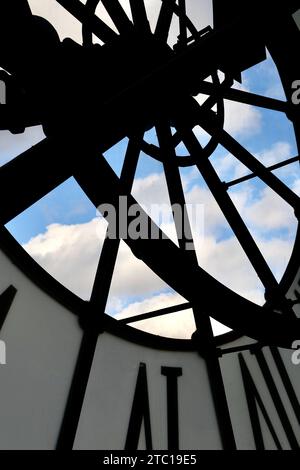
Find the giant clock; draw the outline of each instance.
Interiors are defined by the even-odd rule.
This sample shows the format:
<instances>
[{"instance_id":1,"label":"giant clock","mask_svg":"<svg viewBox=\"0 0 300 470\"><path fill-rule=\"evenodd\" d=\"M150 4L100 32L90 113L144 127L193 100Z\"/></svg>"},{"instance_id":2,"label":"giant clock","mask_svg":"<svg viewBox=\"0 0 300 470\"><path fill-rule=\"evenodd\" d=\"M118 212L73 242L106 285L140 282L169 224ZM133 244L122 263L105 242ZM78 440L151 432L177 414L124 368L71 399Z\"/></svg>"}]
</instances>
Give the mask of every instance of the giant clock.
<instances>
[{"instance_id":1,"label":"giant clock","mask_svg":"<svg viewBox=\"0 0 300 470\"><path fill-rule=\"evenodd\" d=\"M299 267L299 233L282 281L277 281L227 191L231 183L223 184L209 159L219 143L232 154L291 207L299 220L299 197L268 168L224 130L224 98L280 112L292 125L299 145L299 109L292 98L299 68L297 57L291 58L290 51L299 41L299 1L278 2L269 9L268 2L213 1L214 24L199 31L187 14L184 0L163 0L159 3L155 27L149 25L145 0L129 0L130 16L118 0L57 0L58 4L82 23L82 45L68 39L60 40L53 26L43 18L33 15L27 1L10 1L1 2L1 65L8 94L7 104L1 107L1 128L18 134L31 125L42 125L46 138L42 141L0 168L1 273L0 321L2 341L6 344L7 364L1 366L0 447L4 449L171 449L298 448L300 441L300 373L291 360L291 347L300 337L300 327L297 315ZM59 284L30 258L7 231L4 225L72 175L95 206L109 204L120 210L119 199L125 197L129 205L137 204L131 193L140 151L163 164L171 203L182 208L181 214L186 220L185 197L179 171L180 167L193 166L200 172L265 289L265 305L259 306L227 288L198 265L190 234L185 233L176 246L140 207L140 213L155 238L123 237L131 251L177 292L187 299L194 314L196 329L190 340L175 340L145 333L129 326L132 319L117 321L104 313L121 237L105 239L90 300L85 302ZM239 90L232 86L244 71L265 59L267 48L276 65L288 100L284 101ZM127 135L128 146L121 176L117 176L101 155ZM209 318L213 317L232 329L232 333L214 339ZM114 25L114 30L96 15L99 2L105 8ZM207 145L201 146L193 130L198 124L210 137ZM178 24L179 39L170 47L168 38L174 17ZM158 144L150 144L144 139L145 131L156 129ZM167 314L167 309L140 315L141 319ZM182 142L189 155L179 156L175 148ZM202 105L194 98L200 92L208 97ZM174 220L178 231L182 222L174 212ZM102 42L93 45L93 34ZM218 71L223 71L224 80L220 80Z\"/></svg>"}]
</instances>

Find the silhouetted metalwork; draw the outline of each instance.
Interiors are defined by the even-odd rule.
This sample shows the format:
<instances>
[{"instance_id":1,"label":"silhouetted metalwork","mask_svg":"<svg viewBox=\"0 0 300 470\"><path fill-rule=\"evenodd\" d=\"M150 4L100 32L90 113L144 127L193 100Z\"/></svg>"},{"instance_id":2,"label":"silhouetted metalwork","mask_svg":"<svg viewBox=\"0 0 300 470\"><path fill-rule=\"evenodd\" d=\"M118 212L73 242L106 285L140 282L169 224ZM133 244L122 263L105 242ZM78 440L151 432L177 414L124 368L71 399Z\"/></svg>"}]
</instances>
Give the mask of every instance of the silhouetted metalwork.
<instances>
[{"instance_id":1,"label":"silhouetted metalwork","mask_svg":"<svg viewBox=\"0 0 300 470\"><path fill-rule=\"evenodd\" d=\"M82 46L70 39L60 40L53 26L44 19L33 15L26 0L7 0L0 3L1 79L6 82L8 102L0 116L0 128L19 133L29 126L42 124L46 139L0 168L0 222L5 224L66 180L73 176L97 208L102 203L112 203L117 209L119 196L126 196L129 204L137 204L131 193L141 150L163 163L171 203L181 206L186 228L189 224L179 167L195 166L201 174L265 288L267 305L261 307L243 298L224 286L198 266L195 250L185 250L187 239L179 237L179 247L169 240L145 213L145 219L160 239L124 239L131 251L177 292L187 299L189 304L140 315L136 321L188 308L193 309L197 331L193 339L199 341L199 353L205 357L225 447L235 447L209 316L265 344L289 346L299 333L299 322L294 313L292 303L286 299L286 290L277 281L227 191L229 187L255 177L259 178L293 208L299 218L299 197L271 172L298 159L294 158L267 168L224 129L224 99L257 106L286 114L293 124L298 145L300 132L299 113L290 101L291 84L296 78L297 67L287 54L290 44L297 42L299 33L291 15L300 5L299 1L276 2L270 10L268 2L254 0L250 2L213 0L214 26L198 31L186 14L185 0L162 0L156 25L151 29L144 0L129 0L131 16L127 14L118 0L101 0L115 27L116 32L95 14L100 0L89 0L84 4L78 0L56 0L59 4L82 23ZM91 296L80 319L84 334L58 442L58 448L72 448L98 337L107 322L105 309L121 240L105 239ZM234 80L241 80L241 72L266 58L267 46L278 68L288 101L266 97L233 88ZM221 182L209 159L219 143L249 169L251 174L228 183ZM117 177L101 154L127 136L129 141L121 177ZM199 125L211 136L208 144L202 148L193 129ZM145 131L153 128L157 131L158 145L150 144L144 140ZM168 43L172 25L176 19L179 32L177 42L171 47ZM190 155L177 155L176 147L183 142ZM201 106L193 97L200 93L209 95ZM253 389L246 366L241 362L245 379ZM93 33L103 44L93 44ZM183 223L174 215L176 229ZM224 79L220 80L218 71L223 71ZM191 228L187 241L192 242ZM121 320L128 324L133 318Z\"/></svg>"}]
</instances>

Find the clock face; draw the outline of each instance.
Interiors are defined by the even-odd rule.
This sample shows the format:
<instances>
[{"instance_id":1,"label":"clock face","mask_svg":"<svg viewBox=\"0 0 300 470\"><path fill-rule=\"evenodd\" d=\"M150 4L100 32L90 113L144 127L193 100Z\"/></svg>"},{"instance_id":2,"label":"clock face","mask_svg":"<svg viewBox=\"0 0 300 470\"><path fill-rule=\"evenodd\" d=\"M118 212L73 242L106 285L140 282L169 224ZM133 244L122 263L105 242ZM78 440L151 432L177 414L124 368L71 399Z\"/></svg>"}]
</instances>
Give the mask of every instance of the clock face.
<instances>
[{"instance_id":1,"label":"clock face","mask_svg":"<svg viewBox=\"0 0 300 470\"><path fill-rule=\"evenodd\" d=\"M7 45L2 59L3 79L7 92L3 128L17 136L31 126L42 126L45 138L0 168L1 220L1 328L8 364L1 371L3 383L3 411L6 431L1 444L2 448L135 448L159 449L228 448L253 446L298 447L298 437L294 430L298 412L298 399L288 369L289 356L277 347L290 348L299 335L298 311L299 248L297 178L285 169L292 164L298 173L299 112L297 106L297 64L288 56L289 47L300 37L295 14L298 2L277 6L271 13L255 4L247 16L237 7L217 1L203 3L203 12L208 15L208 23L200 26L193 1L97 1L61 0L42 3L31 0L3 8L4 27L0 37ZM27 211L73 177L95 210L104 236L89 298L82 300L43 270L8 233ZM140 265L147 267L178 296L173 305L123 312L113 318L105 313L125 244L136 262L127 266L138 273ZM226 252L227 246L239 249L255 276L256 295L245 294L246 277L239 288L226 278ZM141 202L145 181L157 164L164 178L172 229L152 211L161 193L150 195L150 205ZM176 312L176 322L184 324L186 310L193 322L186 339L179 340L139 330L139 323L155 319L157 324ZM247 90L253 68L261 74L272 63L286 98L280 99ZM245 123L253 129L261 118L266 135L254 137L270 143L268 123L272 123L273 153L257 155L244 135L241 141L236 137ZM279 248L293 253L277 273L265 255L270 247L279 249L273 258L282 256ZM213 239L206 235L202 222L208 219L209 229L217 230L213 263L206 267L205 256ZM63 36L60 19L66 16L70 22L77 20L76 40ZM214 340L210 316L235 331ZM109 159L110 155L120 155L125 145L121 172ZM266 238L252 228L265 218ZM267 410L261 397L270 394L273 408ZM267 428L262 434L257 414L262 413ZM236 394L243 397L239 413L234 407ZM228 103L239 103L232 121ZM286 416L284 404L288 399L294 416ZM234 275L241 279L245 272L238 263ZM288 230L278 222L283 214L288 218ZM237 438L238 429L245 429L245 437ZM35 383L40 396L32 400ZM193 220L192 207L200 218ZM133 296L135 303L148 304ZM218 257L220 245L226 250ZM276 162L273 154L283 154ZM27 242L27 252L35 245ZM243 349L251 353L237 356ZM198 230L204 234L201 245ZM153 396L163 397L156 404ZM273 369L279 382L273 381ZM210 221L215 212L216 223Z\"/></svg>"}]
</instances>

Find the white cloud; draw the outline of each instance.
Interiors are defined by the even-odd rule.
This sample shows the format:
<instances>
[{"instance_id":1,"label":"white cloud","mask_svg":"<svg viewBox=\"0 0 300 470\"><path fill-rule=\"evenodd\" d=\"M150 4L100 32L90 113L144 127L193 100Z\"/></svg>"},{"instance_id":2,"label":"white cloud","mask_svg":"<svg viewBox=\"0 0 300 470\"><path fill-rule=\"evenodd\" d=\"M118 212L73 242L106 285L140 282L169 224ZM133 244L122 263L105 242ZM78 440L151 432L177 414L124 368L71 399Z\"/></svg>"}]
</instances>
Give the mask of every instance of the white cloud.
<instances>
[{"instance_id":1,"label":"white cloud","mask_svg":"<svg viewBox=\"0 0 300 470\"><path fill-rule=\"evenodd\" d=\"M296 194L300 196L300 178L297 178L294 182L292 188L292 189Z\"/></svg>"},{"instance_id":2,"label":"white cloud","mask_svg":"<svg viewBox=\"0 0 300 470\"><path fill-rule=\"evenodd\" d=\"M242 136L245 137L249 137L257 134L261 131L262 125L262 114L256 107L246 104L230 100L224 100L225 117L224 122L224 128L228 133L237 138ZM207 133L197 126L196 130L196 134L202 145L205 145L209 139ZM207 98L206 95L199 94L195 98L201 106ZM249 91L246 86L235 83L234 88L244 91ZM223 73L220 73L220 77L222 77Z\"/></svg>"},{"instance_id":3,"label":"white cloud","mask_svg":"<svg viewBox=\"0 0 300 470\"><path fill-rule=\"evenodd\" d=\"M277 68L270 54L267 49L267 60L260 63L255 66L255 71L257 75L257 79L260 79L261 83L265 85L265 88L263 92L264 95L277 99L286 100L286 97L284 91L278 72Z\"/></svg>"},{"instance_id":4,"label":"white cloud","mask_svg":"<svg viewBox=\"0 0 300 470\"><path fill-rule=\"evenodd\" d=\"M177 338L190 338L195 329L195 324L192 311L190 309L170 314L159 317L132 323L131 326L135 327L148 332L162 336ZM161 293L163 294L156 295L139 302L135 302L124 308L121 312L116 315L116 319L120 319L137 315L164 308L186 302L180 295L171 293Z\"/></svg>"},{"instance_id":5,"label":"white cloud","mask_svg":"<svg viewBox=\"0 0 300 470\"><path fill-rule=\"evenodd\" d=\"M88 223L68 226L57 224L50 225L45 233L37 236L28 242L24 247L39 264L69 289L85 299L89 298L101 246L101 241L98 236L100 227L103 234L105 228L101 219L97 218ZM161 292L166 290L166 284L161 280L139 260L134 257L126 245L122 242L117 263L117 272L113 279L107 311L114 313L118 312L118 317L130 316L152 310L184 302L183 298L176 294ZM242 258L232 240L218 243L212 237L207 239L198 247L204 256L200 257L201 265L221 281L253 300L260 300L258 287L254 277L249 272L249 267ZM180 314L172 314L158 320L151 320L140 322L138 326L153 333L173 337L188 337L194 330L193 316L185 311ZM135 301L124 307L130 297L145 298L139 302ZM216 331L220 331L219 327L214 326Z\"/></svg>"},{"instance_id":6,"label":"white cloud","mask_svg":"<svg viewBox=\"0 0 300 470\"><path fill-rule=\"evenodd\" d=\"M85 299L89 297L98 259L101 242L98 237L100 228L104 236L105 224L98 218L88 223L68 226L57 224L51 224L45 233L37 236L24 246L34 259L38 262L49 272L68 288ZM154 274L140 261L133 257L126 245L122 243L117 263L117 272L112 284L109 303L107 307L108 312L119 312L117 317L122 318L184 302L183 298L177 294L167 293L156 294L166 289L166 284ZM198 246L203 255L200 259L202 266L224 283L254 301L260 301L259 291L253 277L241 256L240 250L236 250L235 242L231 240L217 244L212 237L205 239L205 245ZM193 316L187 311L166 316L162 318L139 322L137 326L152 333L174 337L189 337L194 330ZM124 304L131 296L144 297L144 300L133 302L124 308ZM214 327L217 332L224 331L224 327L217 326L214 322Z\"/></svg>"},{"instance_id":7,"label":"white cloud","mask_svg":"<svg viewBox=\"0 0 300 470\"><path fill-rule=\"evenodd\" d=\"M167 189L165 177L162 173L153 173L143 178L137 178L134 183L132 193L138 200L142 204L146 207L148 207L152 204L160 204L169 205L170 201Z\"/></svg>"},{"instance_id":8,"label":"white cloud","mask_svg":"<svg viewBox=\"0 0 300 470\"><path fill-rule=\"evenodd\" d=\"M163 173L154 173L142 178L137 178L134 183L132 193L135 198L141 206L147 213L172 240L175 243L177 243L177 238L175 228L173 222L169 196L165 177Z\"/></svg>"},{"instance_id":9,"label":"white cloud","mask_svg":"<svg viewBox=\"0 0 300 470\"><path fill-rule=\"evenodd\" d=\"M256 155L265 166L270 166L274 164L284 160L291 157L292 148L289 142L280 141L275 143L274 143L272 147L269 149L263 151L259 154Z\"/></svg>"},{"instance_id":10,"label":"white cloud","mask_svg":"<svg viewBox=\"0 0 300 470\"><path fill-rule=\"evenodd\" d=\"M261 112L256 108L252 106L246 104L240 103L233 101L225 100L225 118L224 129L230 134L235 137L238 137L242 135L247 137L258 134L261 130L262 118ZM239 88L246 90L243 86Z\"/></svg>"},{"instance_id":11,"label":"white cloud","mask_svg":"<svg viewBox=\"0 0 300 470\"><path fill-rule=\"evenodd\" d=\"M35 237L26 244L25 248L42 266L67 287L85 299L89 297L106 226L104 220L98 217L88 223L75 225L67 225L53 224L48 227L46 232ZM263 303L263 292L262 287L243 251L235 238L219 239L216 235L225 225L224 218L211 196L208 190L196 184L195 176L192 170L191 179L193 186L187 192L187 203L202 203L204 207L205 234L195 234L195 243L197 248L199 264L221 282L251 300L259 303ZM108 307L108 311L122 315L131 315L176 303L179 298L178 294L166 293L167 286L139 260L134 257L128 247L122 241L118 257L116 273L113 280ZM250 204L248 218L252 217L252 224L265 223L268 229L285 226L291 224L284 210L275 205L273 200L266 191L254 206ZM290 240L264 239L256 234L263 252L278 276L282 274L288 259L292 245ZM163 175L156 174L137 181L135 188L136 197L146 205L153 201L163 200L167 196ZM145 328L152 324L155 331L164 334L168 327L172 335L186 335L191 329L191 319L184 319L184 313L181 315L171 315L161 321L155 320L142 324ZM235 196L243 212L248 203L246 190ZM130 299L141 299L131 301L131 305L126 305ZM188 188L188 175L184 180ZM272 204L273 211L269 210Z\"/></svg>"},{"instance_id":12,"label":"white cloud","mask_svg":"<svg viewBox=\"0 0 300 470\"><path fill-rule=\"evenodd\" d=\"M267 187L261 191L259 199L247 208L247 212L245 211L248 221L258 229L267 231L279 229L293 230L293 227L295 223L295 217L293 209L282 199L269 188Z\"/></svg>"},{"instance_id":13,"label":"white cloud","mask_svg":"<svg viewBox=\"0 0 300 470\"><path fill-rule=\"evenodd\" d=\"M117 260L116 269L112 283L110 294L111 298L118 297L125 298L129 296L143 296L152 295L155 293L166 289L167 285L157 276L140 260L134 257L131 251L124 242L122 242L120 248Z\"/></svg>"},{"instance_id":14,"label":"white cloud","mask_svg":"<svg viewBox=\"0 0 300 470\"><path fill-rule=\"evenodd\" d=\"M218 242L213 236L209 236L200 241L194 240L197 247L199 265L212 275L219 281L231 289L250 300L257 303L261 304L263 300L262 297L262 287L254 271L235 237L232 237Z\"/></svg>"},{"instance_id":15,"label":"white cloud","mask_svg":"<svg viewBox=\"0 0 300 470\"><path fill-rule=\"evenodd\" d=\"M278 281L282 278L282 275L287 265L290 258L293 246L293 241L289 239L282 239L273 237L275 238L267 240L265 239L260 241L259 245L262 252L269 265Z\"/></svg>"},{"instance_id":16,"label":"white cloud","mask_svg":"<svg viewBox=\"0 0 300 470\"><path fill-rule=\"evenodd\" d=\"M48 226L46 232L31 239L24 247L39 264L55 278L69 289L84 299L88 298L90 294L102 243L99 239L98 235L100 231L104 232L105 224L97 218L85 224L71 225L52 224Z\"/></svg>"},{"instance_id":17,"label":"white cloud","mask_svg":"<svg viewBox=\"0 0 300 470\"><path fill-rule=\"evenodd\" d=\"M269 149L265 149L260 152L254 154L255 158L257 158L264 166L268 167L292 157L292 147L290 143L282 141L274 143ZM241 164L236 160L237 164L235 168L234 175L235 178L238 178L250 172L248 168ZM287 166L281 169L281 177L287 176L291 173L291 166Z\"/></svg>"},{"instance_id":18,"label":"white cloud","mask_svg":"<svg viewBox=\"0 0 300 470\"><path fill-rule=\"evenodd\" d=\"M130 325L137 328L157 335L175 338L183 338L190 339L196 328L192 309L188 309L159 317L141 321L130 323ZM117 319L121 319L135 316L140 314L158 310L186 302L179 294L163 293L146 299L140 302L135 302L126 307L122 310L116 316ZM231 330L213 319L212 320L212 325L215 335L222 334Z\"/></svg>"},{"instance_id":19,"label":"white cloud","mask_svg":"<svg viewBox=\"0 0 300 470\"><path fill-rule=\"evenodd\" d=\"M194 184L186 196L186 202L192 206L201 205L203 208L203 226L200 235L203 233L207 236L213 234L217 236L219 232L223 228L226 223L225 219L221 211L214 198L208 189L204 187ZM199 237L199 231L198 234Z\"/></svg>"},{"instance_id":20,"label":"white cloud","mask_svg":"<svg viewBox=\"0 0 300 470\"><path fill-rule=\"evenodd\" d=\"M46 232L31 239L24 247L42 266L68 288L83 298L89 298L106 227L105 222L98 217L87 223L74 225L53 224L48 226ZM209 191L199 184L193 171L184 180L188 204L201 204L204 208L204 231L195 231L195 242L198 253L199 264L224 284L253 301L260 303L263 301L261 284L237 241L231 235L226 239L220 239L220 235L227 225L223 215ZM294 232L295 220L294 215L279 198L275 197L271 190L265 189L260 193L259 198L253 199L254 186L245 185L243 190L235 192L232 196L240 211L253 230L258 243L277 276L281 276L290 254L292 245L290 240ZM108 308L110 312L118 312L118 319L179 303L184 300L177 294L164 292L167 286L139 260L134 257L126 244L122 242L117 261L117 271L113 279ZM150 211L151 204L164 204L165 219L162 227L171 238L175 240L174 224L170 221L169 197L164 177L160 174L153 174L135 181L133 193L136 198L146 210ZM225 105L226 114L225 129L236 137L257 135L261 129L261 113L254 107L226 100ZM81 43L81 25L54 0L28 0L34 14L45 16L57 29L61 39L67 36ZM176 337L189 337L195 328L191 313L185 311L155 319L139 322L140 327L158 334ZM212 22L211 0L187 0L187 12L199 30ZM276 142L271 149L267 149L258 156L264 164L269 165L290 156L291 146L286 142ZM217 170L227 176L239 177L247 171L240 163L229 155L217 161ZM161 4L161 0L146 0L150 21L153 29ZM17 154L37 137L29 137L25 134L14 138L14 146ZM271 238L271 232L282 228L287 229L290 234L290 239ZM113 25L100 2L97 12L112 28ZM175 43L178 27L172 28L170 41ZM10 146L10 136L5 135L3 151ZM294 181L294 190L300 193L300 179ZM129 0L120 0L128 12ZM137 297L143 299L126 304L131 297ZM268 238L262 236L263 231L268 233ZM246 86L238 86L243 90L247 90ZM205 133L200 133L201 137L205 138Z\"/></svg>"},{"instance_id":21,"label":"white cloud","mask_svg":"<svg viewBox=\"0 0 300 470\"><path fill-rule=\"evenodd\" d=\"M236 158L230 154L226 154L215 159L214 160L214 166L219 176L222 180L237 179L252 172ZM260 152L254 153L254 157L258 159L266 167L273 165L292 157L292 145L288 142L280 141L274 143L270 148L264 149ZM294 169L289 165L280 170L281 172L281 178L289 176L294 176Z\"/></svg>"},{"instance_id":22,"label":"white cloud","mask_svg":"<svg viewBox=\"0 0 300 470\"><path fill-rule=\"evenodd\" d=\"M89 298L106 229L106 223L102 218L98 217L87 223L74 225L52 224L48 226L46 232L31 239L24 247L40 265L73 292L85 299ZM115 308L118 303L117 299L132 296L149 295L166 289L166 284L162 281L141 261L134 257L126 244L122 241L117 260L117 269L112 282L111 293L112 304L109 306Z\"/></svg>"}]
</instances>

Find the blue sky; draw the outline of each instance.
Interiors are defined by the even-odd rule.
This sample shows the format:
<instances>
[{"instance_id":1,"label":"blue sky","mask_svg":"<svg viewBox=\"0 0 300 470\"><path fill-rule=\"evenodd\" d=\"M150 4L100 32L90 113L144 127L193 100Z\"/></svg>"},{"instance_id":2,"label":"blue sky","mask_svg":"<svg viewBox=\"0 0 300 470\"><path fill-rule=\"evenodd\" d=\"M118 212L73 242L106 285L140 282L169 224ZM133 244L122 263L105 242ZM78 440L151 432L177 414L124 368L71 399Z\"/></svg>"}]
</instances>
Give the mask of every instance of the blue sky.
<instances>
[{"instance_id":1,"label":"blue sky","mask_svg":"<svg viewBox=\"0 0 300 470\"><path fill-rule=\"evenodd\" d=\"M28 242L30 238L46 230L47 226L52 223L71 224L87 222L95 216L95 209L74 179L72 177L62 185L47 195L18 217L7 226L21 244ZM256 154L272 146L275 141L288 142L291 146L291 157L297 155L296 144L292 127L290 123L281 113L260 109L262 121L261 130L257 136L249 135L241 135L237 140L245 146L252 154ZM248 90L262 95L275 97L279 99L284 99L284 94L277 76L275 67L270 57L267 62L257 65L243 74L243 83L247 84ZM126 138L104 154L118 176L120 176L128 139ZM135 178L143 178L153 173L159 173L163 172L161 163L142 153L141 154ZM5 152L10 156L0 158L4 162L20 153L24 149L23 140L20 136L12 136ZM28 139L33 143L37 142L44 135L40 129L32 128ZM220 145L212 157L212 163L227 153ZM146 142L157 143L153 129L145 135ZM293 177L290 173L284 177L284 181L290 184ZM262 187L262 183L256 178L256 183L258 188ZM182 174L188 173L190 169L183 169ZM280 170L276 173L280 178ZM228 178L233 177L229 172ZM269 94L269 90L274 92Z\"/></svg>"},{"instance_id":2,"label":"blue sky","mask_svg":"<svg viewBox=\"0 0 300 470\"><path fill-rule=\"evenodd\" d=\"M35 204L7 225L13 235L42 266L69 288L84 298L88 299L106 227L96 213L95 209L72 177ZM256 276L237 243L230 228L218 210L201 179L193 168L184 168L181 172L188 203L202 203L205 211L203 234L195 233L199 264L231 288L257 302L262 302L262 288ZM259 246L278 278L280 278L288 260L295 234L296 222L289 210L257 178L232 188L230 193ZM243 145L266 165L298 155L292 127L285 116L280 113L226 102L226 116L225 127ZM122 243L107 309L112 314L123 317L184 301L153 274L140 261L135 260L126 246ZM147 210L151 202L168 202L162 164L141 153L133 193ZM248 91L280 99L285 99L277 71L269 56L268 60L243 73L243 87ZM27 129L26 135L12 136L2 132L1 162L4 163L43 138L41 128ZM178 315L162 319L159 324L149 321L139 326L167 335L170 330L174 336L190 335L194 324L189 311L184 316ZM248 172L220 145L211 159L221 179L229 181ZM124 139L104 155L118 176L120 173L128 140ZM275 173L296 192L300 189L298 163ZM155 134L153 129L146 134L147 142L156 143ZM170 237L174 236L174 228L170 222L163 227ZM227 271L219 269L225 258L229 266ZM179 144L178 153L183 152Z\"/></svg>"}]
</instances>

